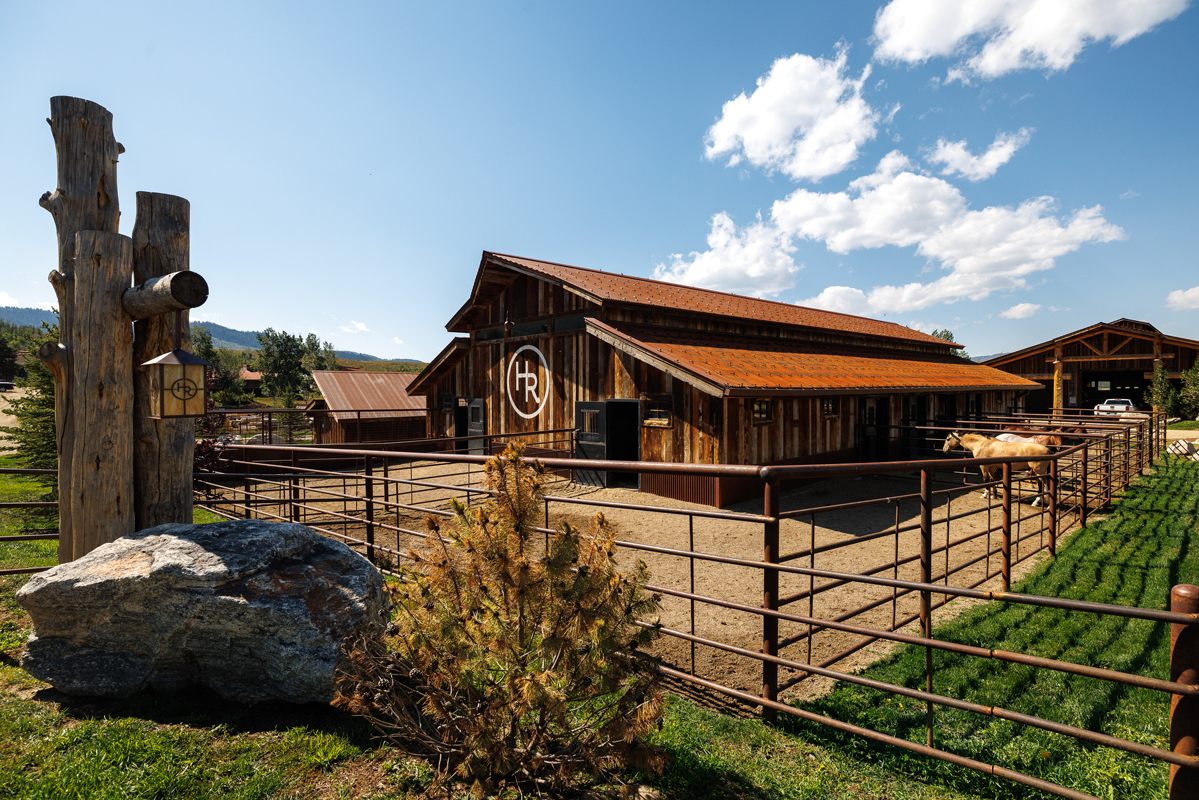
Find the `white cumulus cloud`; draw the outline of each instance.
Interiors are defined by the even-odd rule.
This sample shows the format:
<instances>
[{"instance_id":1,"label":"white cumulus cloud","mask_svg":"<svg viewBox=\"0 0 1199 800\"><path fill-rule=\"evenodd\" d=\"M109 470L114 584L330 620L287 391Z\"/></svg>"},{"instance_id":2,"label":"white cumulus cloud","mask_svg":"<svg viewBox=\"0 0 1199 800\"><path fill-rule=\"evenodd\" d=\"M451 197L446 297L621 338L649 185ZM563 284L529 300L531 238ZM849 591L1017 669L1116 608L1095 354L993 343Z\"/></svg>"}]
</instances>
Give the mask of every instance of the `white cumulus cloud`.
<instances>
[{"instance_id":1,"label":"white cumulus cloud","mask_svg":"<svg viewBox=\"0 0 1199 800\"><path fill-rule=\"evenodd\" d=\"M873 174L853 180L845 192L821 193L800 189L773 205L769 223L756 222L753 236L765 244L774 242L791 249L796 238L823 242L829 250L839 253L888 246L915 246L915 251L947 274L930 282L875 286L869 290L833 285L801 304L851 313L870 314L917 311L935 304L983 298L993 292L1026 288L1028 275L1053 268L1056 259L1088 242L1106 242L1123 238L1123 230L1104 219L1102 207L1084 208L1059 219L1053 198L1040 197L1027 200L1016 207L994 206L972 211L959 189L942 179L914 172L910 161L896 150L884 157ZM738 241L750 232L735 232L730 219L722 233L723 240ZM708 257L709 253L692 255L696 263ZM767 260L767 253L758 253L758 260Z\"/></svg>"},{"instance_id":2,"label":"white cumulus cloud","mask_svg":"<svg viewBox=\"0 0 1199 800\"><path fill-rule=\"evenodd\" d=\"M392 337L391 342L392 343L398 345L402 345L403 341L398 337Z\"/></svg>"},{"instance_id":3,"label":"white cumulus cloud","mask_svg":"<svg viewBox=\"0 0 1199 800\"><path fill-rule=\"evenodd\" d=\"M860 146L875 137L879 115L861 96L862 87L871 70L868 65L857 79L846 74L847 52L843 47L833 60L798 54L776 60L766 75L759 78L751 96L743 93L724 104L720 118L707 132L706 158L714 159L728 155L730 167L744 161L769 171L779 170L797 180L818 180L843 170L856 160Z\"/></svg>"},{"instance_id":4,"label":"white cumulus cloud","mask_svg":"<svg viewBox=\"0 0 1199 800\"><path fill-rule=\"evenodd\" d=\"M1000 313L1003 318L1016 320L1029 318L1038 312L1043 306L1031 303L1020 303Z\"/></svg>"},{"instance_id":5,"label":"white cumulus cloud","mask_svg":"<svg viewBox=\"0 0 1199 800\"><path fill-rule=\"evenodd\" d=\"M974 183L993 176L998 169L1012 158L1016 151L1028 143L1034 129L1022 128L1015 133L1000 132L994 141L982 155L976 156L969 151L966 140L951 142L942 138L938 140L933 150L925 159L931 163L945 165L940 174L945 175L959 174Z\"/></svg>"},{"instance_id":6,"label":"white cumulus cloud","mask_svg":"<svg viewBox=\"0 0 1199 800\"><path fill-rule=\"evenodd\" d=\"M1183 12L1190 0L970 0L894 0L877 13L874 27L875 55L879 60L920 63L935 57L954 57L962 60L949 71L949 80L991 79L1021 69L1063 70L1069 67L1088 44L1110 40L1113 47L1122 45Z\"/></svg>"},{"instance_id":7,"label":"white cumulus cloud","mask_svg":"<svg viewBox=\"0 0 1199 800\"><path fill-rule=\"evenodd\" d=\"M50 310L53 308L53 304L45 302L29 304L31 303L22 302L18 300L4 291L0 289L0 306L13 307L30 308L30 307L39 309Z\"/></svg>"},{"instance_id":8,"label":"white cumulus cloud","mask_svg":"<svg viewBox=\"0 0 1199 800\"><path fill-rule=\"evenodd\" d=\"M654 278L676 283L760 297L776 294L795 285L795 275L799 269L790 255L796 247L773 225L764 223L760 218L740 231L728 215L722 212L713 217L707 240L709 249L703 253L693 252L687 257L677 254L671 255L671 265L658 264L654 271Z\"/></svg>"},{"instance_id":9,"label":"white cumulus cloud","mask_svg":"<svg viewBox=\"0 0 1199 800\"><path fill-rule=\"evenodd\" d=\"M1167 298L1167 304L1169 308L1176 310L1192 310L1199 309L1199 286L1184 290L1176 290L1171 292Z\"/></svg>"},{"instance_id":10,"label":"white cumulus cloud","mask_svg":"<svg viewBox=\"0 0 1199 800\"><path fill-rule=\"evenodd\" d=\"M339 326L339 329L347 333L354 334L361 332L370 332L368 327L365 324L351 320L350 326Z\"/></svg>"}]
</instances>

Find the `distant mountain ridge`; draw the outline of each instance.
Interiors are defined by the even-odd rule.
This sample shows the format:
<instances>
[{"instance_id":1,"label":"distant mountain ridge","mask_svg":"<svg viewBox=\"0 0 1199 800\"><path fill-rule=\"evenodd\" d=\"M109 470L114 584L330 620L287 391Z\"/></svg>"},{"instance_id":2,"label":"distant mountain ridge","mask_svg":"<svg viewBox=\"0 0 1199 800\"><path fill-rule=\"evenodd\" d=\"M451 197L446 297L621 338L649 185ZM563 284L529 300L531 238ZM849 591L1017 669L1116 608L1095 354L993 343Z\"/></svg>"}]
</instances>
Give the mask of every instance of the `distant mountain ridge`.
<instances>
[{"instance_id":1,"label":"distant mountain ridge","mask_svg":"<svg viewBox=\"0 0 1199 800\"><path fill-rule=\"evenodd\" d=\"M2 306L0 310L0 320L19 325L25 325L38 326L44 321L50 324L56 324L59 318L55 312L43 309Z\"/></svg>"},{"instance_id":2,"label":"distant mountain ridge","mask_svg":"<svg viewBox=\"0 0 1199 800\"><path fill-rule=\"evenodd\" d=\"M235 350L255 350L260 349L257 339L258 331L243 331L226 327L209 321L203 321L192 324L207 329L212 336L214 347ZM424 363L415 359L382 359L373 355L347 350L335 350L338 358L360 361L378 361L385 360L401 362Z\"/></svg>"}]
</instances>

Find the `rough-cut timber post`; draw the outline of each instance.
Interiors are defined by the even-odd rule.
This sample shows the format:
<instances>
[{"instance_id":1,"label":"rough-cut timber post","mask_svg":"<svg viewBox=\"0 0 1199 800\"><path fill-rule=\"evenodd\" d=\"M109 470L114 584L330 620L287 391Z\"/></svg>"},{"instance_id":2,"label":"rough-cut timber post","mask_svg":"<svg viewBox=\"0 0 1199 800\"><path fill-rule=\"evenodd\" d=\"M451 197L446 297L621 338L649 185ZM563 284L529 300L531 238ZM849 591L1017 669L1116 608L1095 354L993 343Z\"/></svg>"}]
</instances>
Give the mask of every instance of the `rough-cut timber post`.
<instances>
[{"instance_id":1,"label":"rough-cut timber post","mask_svg":"<svg viewBox=\"0 0 1199 800\"><path fill-rule=\"evenodd\" d=\"M1199 755L1199 698L1171 694L1170 715L1170 748L1176 754L1194 757ZM1199 683L1199 625L1188 625L1173 623L1171 627L1170 681L1193 685ZM1199 797L1199 769L1171 765L1169 775L1169 800L1194 800ZM1187 584L1173 586L1171 594L1171 611L1192 614L1199 613L1199 587Z\"/></svg>"},{"instance_id":2,"label":"rough-cut timber post","mask_svg":"<svg viewBox=\"0 0 1199 800\"><path fill-rule=\"evenodd\" d=\"M100 545L134 532L132 453L133 426L132 407L132 332L129 318L121 307L120 296L128 288L132 275L133 245L131 238L113 233L82 231L76 235L76 266L74 278L76 323L66 347L72 354L73 394L70 412L75 425L74 453L71 462L71 495L60 497L60 504L69 503L73 522L72 559L78 559Z\"/></svg>"},{"instance_id":3,"label":"rough-cut timber post","mask_svg":"<svg viewBox=\"0 0 1199 800\"><path fill-rule=\"evenodd\" d=\"M133 231L133 279L138 285L126 292L123 298L124 311L134 318L133 373L133 465L135 496L136 531L165 523L192 523L192 473L194 449L194 419L150 419L151 370L135 366L174 349L174 310L198 306L207 299L207 283L198 275L189 271L190 204L183 198L157 193L137 192L137 214ZM190 328L187 311L182 311L182 335L184 349L190 350Z\"/></svg>"},{"instance_id":4,"label":"rough-cut timber post","mask_svg":"<svg viewBox=\"0 0 1199 800\"><path fill-rule=\"evenodd\" d=\"M77 98L60 96L51 98L51 115L48 120L54 139L57 157L57 188L41 197L40 204L52 214L56 225L58 244L58 268L49 275L58 297L60 346L38 355L51 356L47 363L55 377L55 411L59 472L59 497L64 500L75 494L72 484L77 432L82 430L72 412L75 392L71 344L76 320L74 287L76 234L81 230L117 233L120 215L117 188L117 158L124 149L115 139L112 128L112 115L98 104ZM73 560L75 525L70 502L61 502L59 512L59 562Z\"/></svg>"}]
</instances>

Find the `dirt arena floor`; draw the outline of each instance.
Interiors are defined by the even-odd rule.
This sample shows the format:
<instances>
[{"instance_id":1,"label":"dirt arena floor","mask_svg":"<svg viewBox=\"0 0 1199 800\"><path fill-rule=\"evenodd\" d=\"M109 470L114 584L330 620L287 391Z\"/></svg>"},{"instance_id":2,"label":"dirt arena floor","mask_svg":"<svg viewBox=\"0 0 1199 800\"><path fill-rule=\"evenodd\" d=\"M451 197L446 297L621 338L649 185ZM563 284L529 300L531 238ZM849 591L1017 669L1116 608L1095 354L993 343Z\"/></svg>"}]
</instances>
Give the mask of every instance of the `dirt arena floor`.
<instances>
[{"instance_id":1,"label":"dirt arena floor","mask_svg":"<svg viewBox=\"0 0 1199 800\"><path fill-rule=\"evenodd\" d=\"M835 544L844 546L789 561L796 566L860 574L919 554L919 532L914 529L894 535L897 519L900 529L918 525L918 481L910 477L882 476L827 480L782 493L783 513L875 498L887 500L878 506L816 515L783 520L780 524L781 557ZM645 510L605 509L550 501L550 526L557 528L565 521L586 531L596 511L602 511L621 541L755 561L763 558L762 522L703 518ZM387 468L387 491L376 483L375 498L397 504L375 514L376 523L424 533L427 512L401 506L448 508L448 498L466 496L452 486L479 485L481 468L424 462ZM648 562L652 585L759 607L764 593L760 568L695 559L693 590L691 558L621 547L617 559L630 567L638 557ZM690 600L664 594L660 618L665 627L709 639L758 652L762 645L762 616L696 601L693 618ZM782 610L826 619L835 618L877 599L886 603L846 621L866 627L885 628L918 612L918 595L911 594L892 602L893 589L850 583L796 601ZM936 494L933 549L1001 525L1002 514L998 500L984 500L979 490L963 486L963 476L947 474L933 486ZM351 475L304 481L302 522L361 540L366 526L341 520L335 514L364 517L362 476ZM694 673L743 691L759 692L763 671L759 661L704 645L695 645ZM595 488L552 478L546 487L547 496L704 511L713 509L629 490ZM998 531L950 548L949 569L982 556L982 560L951 576L952 585L970 585L999 568L999 556L984 556L1001 545ZM862 641L857 635L824 630L799 641L779 653L798 662L819 664ZM1031 506L1032 487L1014 505L1015 527L1024 539L1014 551L1015 561L1046 545L1043 510ZM683 672L692 670L692 643L664 634L653 648L656 655ZM833 669L855 672L887 652L893 645L878 641L840 661ZM419 538L376 526L375 544L402 553L422 545ZM826 585L830 580L783 573L779 581L781 599ZM832 680L811 676L784 693L783 697L808 696L826 691ZM918 581L918 558L875 574ZM971 601L957 600L934 612L934 624L961 612ZM780 639L807 634L807 625L784 621L779 624ZM761 514L761 500L751 500L724 511ZM934 554L933 581L943 580L947 554ZM1044 552L1018 563L1012 574L1020 576L1044 557ZM261 516L287 516L286 508L272 504L258 507ZM260 487L263 496L278 497L280 488ZM780 668L780 683L796 673ZM998 577L979 588L999 588ZM432 487L407 484L408 479L437 485ZM946 523L947 514L968 516ZM486 501L482 494L473 496L473 503ZM917 633L916 622L903 631ZM349 495L351 500L321 492ZM946 596L933 595L934 604Z\"/></svg>"}]
</instances>

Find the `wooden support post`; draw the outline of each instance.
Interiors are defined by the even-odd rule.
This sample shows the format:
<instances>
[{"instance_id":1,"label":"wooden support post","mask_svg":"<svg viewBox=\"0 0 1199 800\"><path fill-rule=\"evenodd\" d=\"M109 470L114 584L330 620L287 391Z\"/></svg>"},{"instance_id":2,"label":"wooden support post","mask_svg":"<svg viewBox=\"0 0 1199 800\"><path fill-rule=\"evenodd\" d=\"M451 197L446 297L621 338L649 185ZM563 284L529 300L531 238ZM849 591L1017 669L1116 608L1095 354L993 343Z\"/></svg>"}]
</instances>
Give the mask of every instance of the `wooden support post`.
<instances>
[{"instance_id":1,"label":"wooden support post","mask_svg":"<svg viewBox=\"0 0 1199 800\"><path fill-rule=\"evenodd\" d=\"M189 232L190 206L187 200L172 195L137 192L137 217L133 229L133 279L138 285L125 292L121 302L126 313L134 319L133 364L134 494L137 531L167 523L192 523L192 474L194 447L194 419L150 419L151 369L136 366L174 348L174 311L201 305L207 298L207 283L189 270ZM187 311L182 311L182 347L190 352L190 328Z\"/></svg>"},{"instance_id":2,"label":"wooden support post","mask_svg":"<svg viewBox=\"0 0 1199 800\"><path fill-rule=\"evenodd\" d=\"M778 516L780 508L779 487L775 481L767 479L764 484L764 513L769 519L764 525L764 562L769 565L779 563L779 525ZM767 568L763 570L763 609L778 611L779 570ZM770 615L763 615L763 655L777 656L778 636L778 618ZM777 701L778 673L778 664L764 660L762 698L768 701ZM777 721L777 710L763 705L762 717L765 722L773 724Z\"/></svg>"},{"instance_id":3,"label":"wooden support post","mask_svg":"<svg viewBox=\"0 0 1199 800\"><path fill-rule=\"evenodd\" d=\"M1193 757L1199 756L1199 697L1171 695L1170 710L1170 746L1175 754ZM1174 623L1171 626L1170 681L1192 685L1199 684L1199 626ZM1169 771L1169 800L1196 800L1199 796L1199 769L1171 765ZM1199 587L1187 584L1173 586L1171 594L1171 612L1194 614L1199 613Z\"/></svg>"},{"instance_id":4,"label":"wooden support post","mask_svg":"<svg viewBox=\"0 0 1199 800\"><path fill-rule=\"evenodd\" d=\"M51 115L48 120L55 143L57 159L57 188L41 196L40 205L52 214L56 226L58 245L58 268L49 275L58 299L60 344L39 351L55 378L55 416L59 471L59 497L65 499L75 495L72 482L77 427L70 411L74 395L71 341L76 319L74 293L76 234L82 230L117 233L120 213L117 192L117 159L123 148L115 139L112 128L112 115L100 105L82 99L60 96L51 98ZM70 502L61 502L59 512L59 562L73 561L75 527Z\"/></svg>"},{"instance_id":5,"label":"wooden support post","mask_svg":"<svg viewBox=\"0 0 1199 800\"><path fill-rule=\"evenodd\" d=\"M133 244L130 238L113 233L82 231L76 234L74 289L75 324L66 345L72 354L72 400L68 410L75 432L70 469L70 495L60 495L60 506L69 504L72 523L72 559L78 559L100 545L134 532L132 381L132 327L120 304L120 295L129 285L132 276Z\"/></svg>"},{"instance_id":6,"label":"wooden support post","mask_svg":"<svg viewBox=\"0 0 1199 800\"><path fill-rule=\"evenodd\" d=\"M1063 353L1061 345L1055 347L1053 367L1054 367L1053 380L1053 406L1052 413L1055 415L1062 415L1064 406L1063 365L1062 359Z\"/></svg>"}]
</instances>

